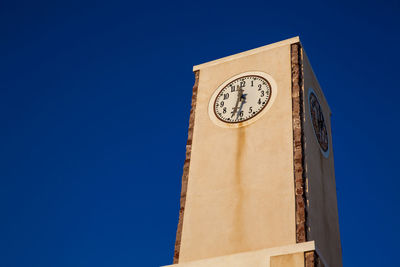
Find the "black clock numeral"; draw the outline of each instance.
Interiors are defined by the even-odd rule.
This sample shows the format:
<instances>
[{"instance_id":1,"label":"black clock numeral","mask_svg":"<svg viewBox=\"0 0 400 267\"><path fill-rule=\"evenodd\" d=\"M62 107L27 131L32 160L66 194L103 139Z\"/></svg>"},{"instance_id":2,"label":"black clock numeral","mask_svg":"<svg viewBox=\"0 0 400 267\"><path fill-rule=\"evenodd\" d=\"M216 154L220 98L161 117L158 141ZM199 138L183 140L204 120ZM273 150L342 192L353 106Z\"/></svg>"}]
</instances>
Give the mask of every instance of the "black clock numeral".
<instances>
[{"instance_id":1,"label":"black clock numeral","mask_svg":"<svg viewBox=\"0 0 400 267\"><path fill-rule=\"evenodd\" d=\"M225 106L223 109L223 113L225 114L227 110Z\"/></svg>"},{"instance_id":2,"label":"black clock numeral","mask_svg":"<svg viewBox=\"0 0 400 267\"><path fill-rule=\"evenodd\" d=\"M220 104L221 107L225 106L224 105L224 101L221 101Z\"/></svg>"},{"instance_id":3,"label":"black clock numeral","mask_svg":"<svg viewBox=\"0 0 400 267\"><path fill-rule=\"evenodd\" d=\"M264 91L261 91L261 97L265 96L264 95Z\"/></svg>"},{"instance_id":4,"label":"black clock numeral","mask_svg":"<svg viewBox=\"0 0 400 267\"><path fill-rule=\"evenodd\" d=\"M251 86L253 87L254 83L253 79L251 82Z\"/></svg>"},{"instance_id":5,"label":"black clock numeral","mask_svg":"<svg viewBox=\"0 0 400 267\"><path fill-rule=\"evenodd\" d=\"M242 117L243 117L244 113L243 111L240 111L239 116Z\"/></svg>"},{"instance_id":6,"label":"black clock numeral","mask_svg":"<svg viewBox=\"0 0 400 267\"><path fill-rule=\"evenodd\" d=\"M241 81L240 83L240 87L245 87L246 82L245 81Z\"/></svg>"},{"instance_id":7,"label":"black clock numeral","mask_svg":"<svg viewBox=\"0 0 400 267\"><path fill-rule=\"evenodd\" d=\"M231 92L235 92L235 86L233 84L231 87Z\"/></svg>"},{"instance_id":8,"label":"black clock numeral","mask_svg":"<svg viewBox=\"0 0 400 267\"><path fill-rule=\"evenodd\" d=\"M260 83L258 86L258 90L260 91L262 87L262 85Z\"/></svg>"},{"instance_id":9,"label":"black clock numeral","mask_svg":"<svg viewBox=\"0 0 400 267\"><path fill-rule=\"evenodd\" d=\"M252 113L253 112L252 107L249 107L249 113Z\"/></svg>"},{"instance_id":10,"label":"black clock numeral","mask_svg":"<svg viewBox=\"0 0 400 267\"><path fill-rule=\"evenodd\" d=\"M224 100L228 99L229 97L229 93L225 93L227 94L224 94Z\"/></svg>"},{"instance_id":11,"label":"black clock numeral","mask_svg":"<svg viewBox=\"0 0 400 267\"><path fill-rule=\"evenodd\" d=\"M259 99L258 102L259 106L261 103L261 99Z\"/></svg>"}]
</instances>

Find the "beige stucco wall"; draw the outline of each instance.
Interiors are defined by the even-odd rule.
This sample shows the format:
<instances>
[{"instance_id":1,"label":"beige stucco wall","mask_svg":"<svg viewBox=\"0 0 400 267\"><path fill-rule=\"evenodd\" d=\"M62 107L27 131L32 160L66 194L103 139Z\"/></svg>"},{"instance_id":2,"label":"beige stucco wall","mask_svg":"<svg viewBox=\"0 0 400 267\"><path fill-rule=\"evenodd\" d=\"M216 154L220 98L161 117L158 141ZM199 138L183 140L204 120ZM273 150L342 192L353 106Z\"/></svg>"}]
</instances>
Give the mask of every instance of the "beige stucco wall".
<instances>
[{"instance_id":1,"label":"beige stucco wall","mask_svg":"<svg viewBox=\"0 0 400 267\"><path fill-rule=\"evenodd\" d=\"M305 260L304 259L304 255L303 251L298 253L287 254L283 255L273 256L270 259L270 267L304 267Z\"/></svg>"},{"instance_id":2,"label":"beige stucco wall","mask_svg":"<svg viewBox=\"0 0 400 267\"><path fill-rule=\"evenodd\" d=\"M225 256L218 257L189 262L166 266L164 267L304 267L304 252L313 251L315 248L314 242L307 242L292 245L267 249L253 251L249 252L233 254Z\"/></svg>"},{"instance_id":3,"label":"beige stucco wall","mask_svg":"<svg viewBox=\"0 0 400 267\"><path fill-rule=\"evenodd\" d=\"M243 252L286 245L295 243L295 210L293 168L293 154L290 43L263 50L253 54L201 67L200 72L193 140L186 203L183 224L179 263ZM211 96L218 86L231 77L245 71L260 71L268 73L275 79L278 89L276 100L267 113L254 123L241 128L232 129L218 127L210 119L208 113L208 104Z\"/></svg>"},{"instance_id":4,"label":"beige stucco wall","mask_svg":"<svg viewBox=\"0 0 400 267\"><path fill-rule=\"evenodd\" d=\"M304 84L305 96L304 100L305 114L304 132L305 138L305 152L306 174L308 182L307 198L309 203L307 220L309 227L308 239L316 241L316 246L319 250L319 255L331 266L342 266L342 260L340 239L337 204L333 154L331 132L330 110L327 102L322 92L319 84L312 70L311 66L307 57L304 52ZM329 138L329 154L327 158L321 153L319 144L313 130L308 99L308 94L311 87L316 94L321 106L328 130Z\"/></svg>"}]
</instances>

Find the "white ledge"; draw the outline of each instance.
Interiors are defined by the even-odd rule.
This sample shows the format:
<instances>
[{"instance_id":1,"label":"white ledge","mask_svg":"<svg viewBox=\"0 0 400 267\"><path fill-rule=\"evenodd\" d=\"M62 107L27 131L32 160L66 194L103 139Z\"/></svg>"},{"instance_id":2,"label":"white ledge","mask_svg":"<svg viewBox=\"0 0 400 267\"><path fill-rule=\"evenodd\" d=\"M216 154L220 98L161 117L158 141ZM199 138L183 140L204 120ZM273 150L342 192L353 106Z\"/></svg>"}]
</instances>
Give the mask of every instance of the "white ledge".
<instances>
[{"instance_id":1,"label":"white ledge","mask_svg":"<svg viewBox=\"0 0 400 267\"><path fill-rule=\"evenodd\" d=\"M315 250L315 241L310 241L308 242L298 243L290 245L283 246L251 251L232 254L217 257L209 258L198 260L185 262L173 265L168 265L163 267L212 267L210 266L221 267L225 266L234 267L248 267L249 259L255 259L258 261L264 263L261 265L266 267L270 266L270 257L288 254L311 251Z\"/></svg>"}]
</instances>

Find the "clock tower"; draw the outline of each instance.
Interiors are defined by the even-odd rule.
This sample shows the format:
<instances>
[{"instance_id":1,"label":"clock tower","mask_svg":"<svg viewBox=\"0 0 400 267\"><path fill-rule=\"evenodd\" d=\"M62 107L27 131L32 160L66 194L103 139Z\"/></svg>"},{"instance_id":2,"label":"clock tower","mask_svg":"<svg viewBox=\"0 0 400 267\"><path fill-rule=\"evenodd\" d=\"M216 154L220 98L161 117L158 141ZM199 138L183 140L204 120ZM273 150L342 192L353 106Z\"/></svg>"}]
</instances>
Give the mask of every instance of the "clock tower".
<instances>
[{"instance_id":1,"label":"clock tower","mask_svg":"<svg viewBox=\"0 0 400 267\"><path fill-rule=\"evenodd\" d=\"M295 267L326 266L337 267L342 265L331 132L330 109L298 37L290 39L199 65L193 67L195 75L186 154L183 172L181 197L173 266L182 267L228 266L232 267L291 266Z\"/></svg>"}]
</instances>

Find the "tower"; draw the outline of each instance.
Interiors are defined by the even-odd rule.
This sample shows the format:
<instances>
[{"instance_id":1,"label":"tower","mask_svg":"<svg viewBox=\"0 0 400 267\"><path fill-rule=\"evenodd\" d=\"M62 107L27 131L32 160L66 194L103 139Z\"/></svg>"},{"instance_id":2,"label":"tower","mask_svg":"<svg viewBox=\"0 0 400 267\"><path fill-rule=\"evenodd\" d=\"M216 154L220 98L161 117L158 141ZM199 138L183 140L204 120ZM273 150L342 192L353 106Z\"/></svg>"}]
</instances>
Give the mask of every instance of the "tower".
<instances>
[{"instance_id":1,"label":"tower","mask_svg":"<svg viewBox=\"0 0 400 267\"><path fill-rule=\"evenodd\" d=\"M189 126L186 157L183 170L181 200L173 266L182 267L225 266L297 266L342 266L330 119L331 113L329 107L298 37L290 39L199 65L194 66L195 80Z\"/></svg>"}]
</instances>

